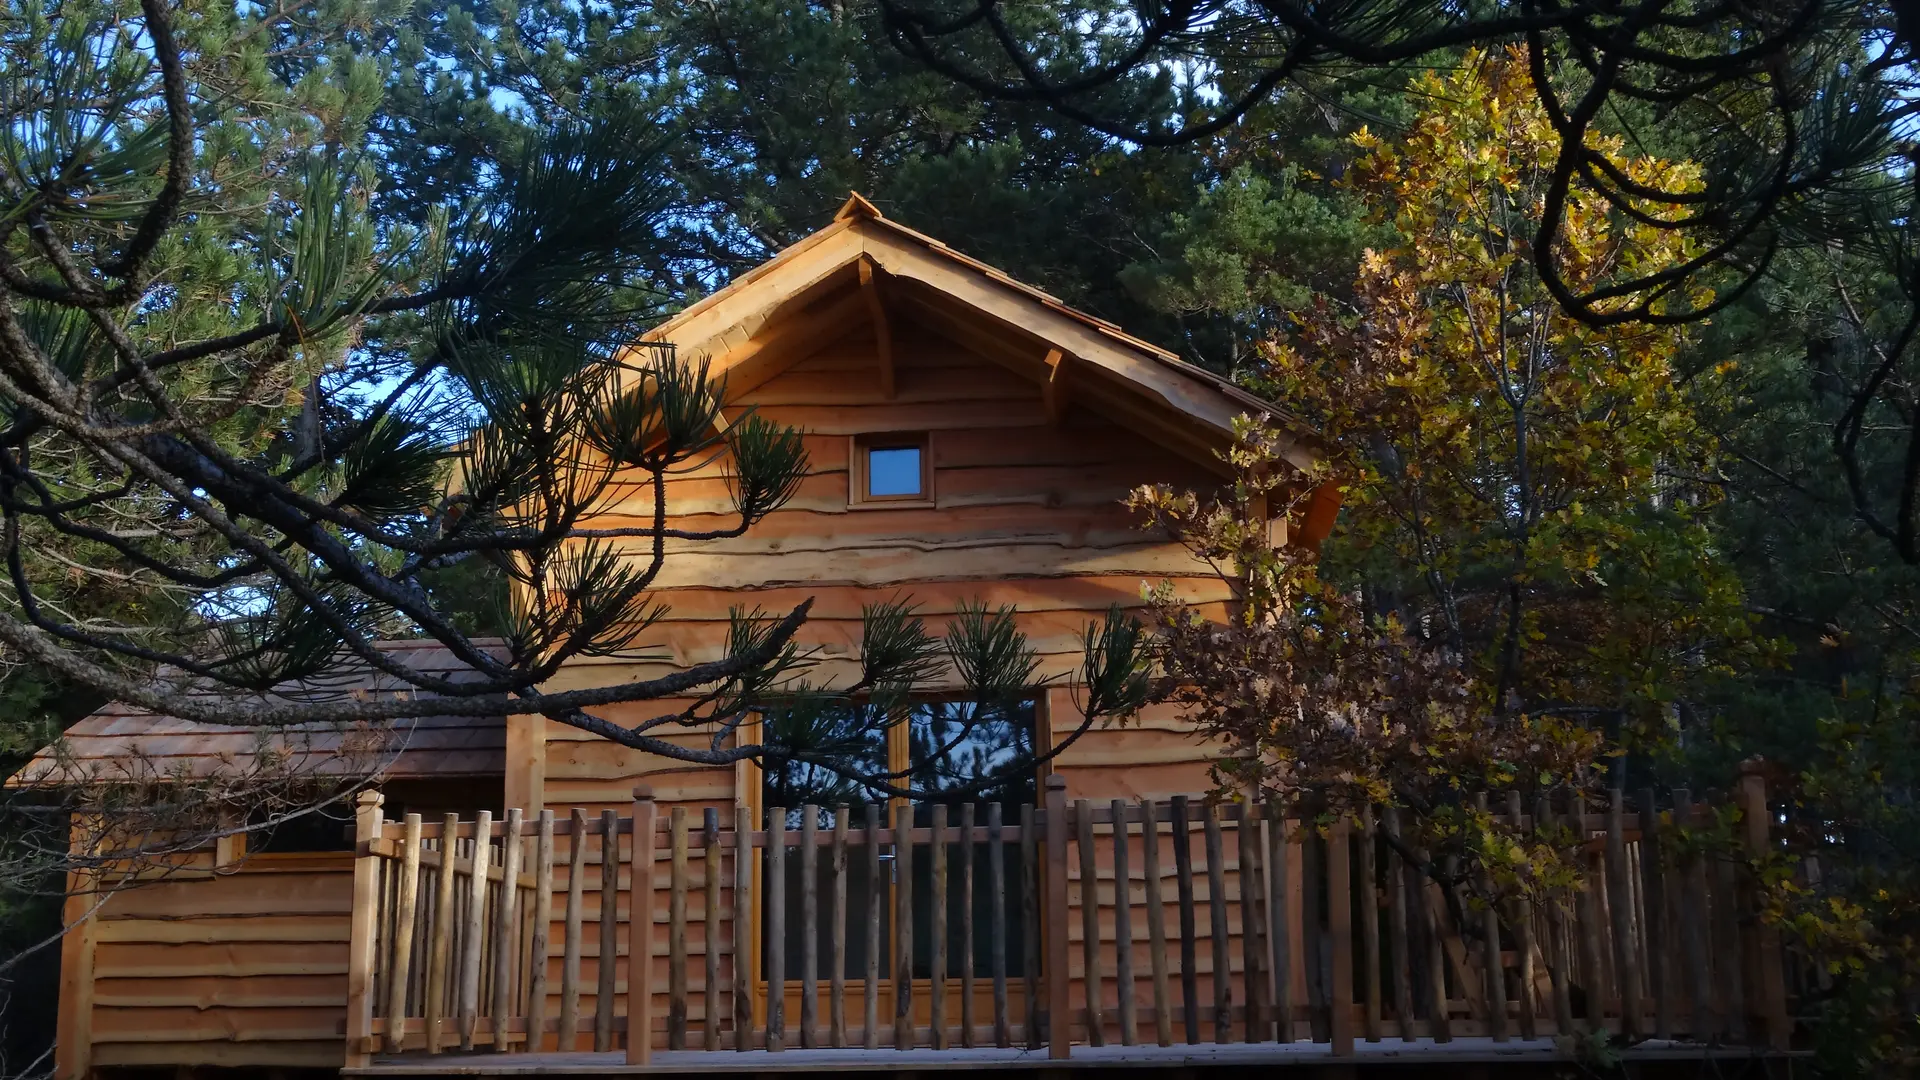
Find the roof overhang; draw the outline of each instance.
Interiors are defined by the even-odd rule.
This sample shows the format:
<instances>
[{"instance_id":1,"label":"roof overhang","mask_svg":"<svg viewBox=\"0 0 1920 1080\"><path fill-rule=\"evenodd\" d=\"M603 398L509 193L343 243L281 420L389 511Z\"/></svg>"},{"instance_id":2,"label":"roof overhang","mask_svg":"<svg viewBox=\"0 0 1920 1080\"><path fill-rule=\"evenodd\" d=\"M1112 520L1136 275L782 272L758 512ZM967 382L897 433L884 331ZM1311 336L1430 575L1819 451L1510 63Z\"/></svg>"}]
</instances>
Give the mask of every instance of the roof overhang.
<instances>
[{"instance_id":1,"label":"roof overhang","mask_svg":"<svg viewBox=\"0 0 1920 1080\"><path fill-rule=\"evenodd\" d=\"M1306 474L1322 461L1313 433L1296 419L1223 378L941 243L889 219L855 193L829 224L647 333L645 340L672 344L683 357L710 364L710 375L726 379L728 401L734 400L854 328L875 321L883 332L888 311L902 314L1040 384L1052 411L1067 401L1105 416L1216 472L1227 472L1220 453L1230 443L1232 422L1241 415L1263 416L1284 435L1283 455ZM1293 529L1294 543L1318 543L1338 509L1338 491L1329 487L1314 494L1309 510Z\"/></svg>"}]
</instances>

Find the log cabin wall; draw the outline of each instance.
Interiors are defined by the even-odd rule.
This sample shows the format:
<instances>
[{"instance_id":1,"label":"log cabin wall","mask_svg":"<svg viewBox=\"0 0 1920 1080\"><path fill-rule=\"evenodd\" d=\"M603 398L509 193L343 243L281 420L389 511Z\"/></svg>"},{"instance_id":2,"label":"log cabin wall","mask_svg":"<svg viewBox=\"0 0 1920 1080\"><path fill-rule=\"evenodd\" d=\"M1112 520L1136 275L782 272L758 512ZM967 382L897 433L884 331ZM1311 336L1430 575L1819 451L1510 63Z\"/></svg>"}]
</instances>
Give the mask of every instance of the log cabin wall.
<instances>
[{"instance_id":1,"label":"log cabin wall","mask_svg":"<svg viewBox=\"0 0 1920 1080\"><path fill-rule=\"evenodd\" d=\"M117 893L70 940L63 961L82 966L62 980L61 1047L65 1057L81 1044L90 1045L91 1067L186 1065L336 1067L342 1063L352 886L352 853L256 855L240 866L216 872L212 853L200 856L168 879Z\"/></svg>"},{"instance_id":2,"label":"log cabin wall","mask_svg":"<svg viewBox=\"0 0 1920 1080\"><path fill-rule=\"evenodd\" d=\"M149 866L141 881L102 898L82 874L71 875L64 915L75 928L63 938L55 1076L67 1080L101 1070L159 1067L337 1068L343 1063L353 870L349 831L336 815L330 835L325 819L311 815L268 829L226 834L164 871ZM410 726L381 786L394 813L460 814L501 807L504 724L500 719L433 718ZM81 760L111 764L139 753L167 768L193 769L214 760L243 766L253 735L244 729L210 730L121 708L104 710L68 731L67 747ZM319 758L336 751L336 732L322 731L292 743ZM421 650L399 642L385 647L402 656ZM339 850L289 850L308 845Z\"/></svg>"},{"instance_id":3,"label":"log cabin wall","mask_svg":"<svg viewBox=\"0 0 1920 1080\"><path fill-rule=\"evenodd\" d=\"M937 332L896 315L890 328L894 394L882 388L877 337L861 315L841 337L739 396L726 411L735 420L747 410L804 430L812 468L793 500L738 540L670 545L657 597L671 609L647 640L662 657L652 664L576 661L553 684L557 689L652 676L722 656L729 609L736 606L782 615L810 597L815 603L799 641L820 647L827 661L820 674L851 678L863 606L909 595L937 630L960 603L1013 604L1048 677L1071 677L1081 664L1080 634L1114 604L1137 609L1144 586L1166 579L1222 615L1225 587L1182 548L1142 532L1121 501L1129 489L1148 482L1212 491L1221 475L1085 408L1050 406L1041 385ZM731 827L737 806L761 813L757 767L695 767L634 751L545 720L514 720L509 725L510 765L508 801L568 816L574 808L628 812L636 783L651 786L663 816L682 806L696 829L709 806ZM1128 725L1092 729L1050 767L1067 781L1069 797L1096 802L1206 791L1214 748L1201 741L1167 709L1155 709ZM928 440L933 498L917 505L850 506L850 459L856 435L925 432ZM723 461L669 481L668 505L674 527L699 531L732 524ZM1080 721L1071 691L1057 686L1042 701L1039 737L1072 730ZM629 527L650 522L651 490L637 484L630 514L616 510L584 527ZM1076 1012L1083 1001L1078 865L1070 868ZM1103 862L1102 951L1112 971L1111 864ZM678 707L673 701L604 710L609 719L629 723ZM596 986L597 946L583 949L581 983ZM1229 870L1230 920L1239 956L1237 874ZM697 910L689 917L690 949L700 956L705 922ZM658 961L653 1016L666 1016L665 971ZM585 873L597 882L598 838L591 838ZM704 991L695 985L691 1005L698 1020ZM708 733L686 733L688 745L705 745ZM1202 976L1201 993L1211 1001L1210 976ZM730 911L721 935L730 941Z\"/></svg>"},{"instance_id":4,"label":"log cabin wall","mask_svg":"<svg viewBox=\"0 0 1920 1080\"><path fill-rule=\"evenodd\" d=\"M657 595L671 609L649 638L661 655L650 663L574 662L553 681L555 689L645 677L720 656L732 606L783 614L810 597L815 604L799 642L822 650L821 677L852 670L863 605L909 595L936 627L964 601L1014 606L1048 677L1070 676L1080 665L1080 633L1113 605L1139 607L1142 587L1167 579L1215 616L1223 613L1225 587L1181 548L1141 533L1119 500L1140 483L1210 490L1223 479L1208 456L1246 400L1164 354L849 202L859 220L846 217L671 322L702 343L695 353L734 351L726 416L736 422L747 408L804 431L813 469L792 501L740 539L671 547ZM254 858L229 875L211 868L113 900L65 945L60 1076L116 1065L336 1065L341 1059L352 877L342 856ZM485 758L505 761L503 791L454 806L464 818L489 805L590 815L631 809L635 784L651 786L663 817L683 808L696 827L709 807L730 827L738 807L761 813L755 767L699 768L635 752L540 719L516 718L482 739ZM1096 728L1049 766L1074 800L1107 801L1205 790L1211 749L1162 709L1121 728ZM856 436L905 432L925 436L932 497L882 506L850 505ZM732 525L723 461L670 480L672 524L692 530ZM1080 934L1083 899L1102 893L1100 967L1113 971L1110 852L1096 860L1091 883L1070 865L1066 920ZM1071 692L1055 687L1038 703L1039 744L1078 725ZM580 1011L591 1015L602 983L598 932L583 941ZM436 778L479 751L461 742L414 748L434 763L409 775ZM636 486L632 502L586 525L647 524L651 493ZM167 731L165 719L100 716L103 736L129 723L147 735ZM1229 848L1224 884L1238 958L1238 882ZM628 724L681 704L667 700L605 712ZM579 871L598 880L601 838L588 838ZM690 912L688 948L704 954L705 912ZM1070 963L1078 1016L1085 959L1077 936ZM616 1011L625 1012L624 963L608 971ZM574 858L563 841L555 855L561 890ZM715 929L724 944L734 931L730 907ZM691 994L697 1019L705 996L697 968ZM590 889L586 922L598 926L598 889ZM552 928L549 968L561 964L558 927ZM664 959L656 962L651 986L666 994ZM730 946L719 978L732 983ZM706 732L674 736L704 744Z\"/></svg>"}]
</instances>

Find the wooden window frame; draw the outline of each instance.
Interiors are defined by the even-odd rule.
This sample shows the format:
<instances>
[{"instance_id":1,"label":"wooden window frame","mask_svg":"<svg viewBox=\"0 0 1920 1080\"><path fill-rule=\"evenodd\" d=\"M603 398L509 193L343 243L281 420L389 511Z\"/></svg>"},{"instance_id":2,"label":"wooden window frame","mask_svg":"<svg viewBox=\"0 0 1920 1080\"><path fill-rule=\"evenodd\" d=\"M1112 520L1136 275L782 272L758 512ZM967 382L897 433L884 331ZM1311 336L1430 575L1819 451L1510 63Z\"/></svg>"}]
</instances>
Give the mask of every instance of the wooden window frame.
<instances>
[{"instance_id":1,"label":"wooden window frame","mask_svg":"<svg viewBox=\"0 0 1920 1080\"><path fill-rule=\"evenodd\" d=\"M936 505L933 460L930 431L891 431L855 434L849 437L849 493L848 504L850 509L930 508ZM868 455L872 450L914 448L920 452L921 476L920 491L917 495L877 496L868 494Z\"/></svg>"}]
</instances>

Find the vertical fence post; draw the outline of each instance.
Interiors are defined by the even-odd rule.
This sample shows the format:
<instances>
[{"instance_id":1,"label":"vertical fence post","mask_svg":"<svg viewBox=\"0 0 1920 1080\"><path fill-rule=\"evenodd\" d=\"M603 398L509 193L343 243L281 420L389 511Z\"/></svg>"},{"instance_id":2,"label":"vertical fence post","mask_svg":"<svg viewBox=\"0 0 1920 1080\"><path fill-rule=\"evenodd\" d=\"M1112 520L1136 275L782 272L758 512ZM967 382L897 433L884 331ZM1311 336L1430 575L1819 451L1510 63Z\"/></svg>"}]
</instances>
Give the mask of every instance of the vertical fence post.
<instances>
[{"instance_id":1,"label":"vertical fence post","mask_svg":"<svg viewBox=\"0 0 1920 1080\"><path fill-rule=\"evenodd\" d=\"M1634 936L1633 897L1624 834L1624 789L1616 785L1611 790L1606 822L1605 863L1614 965L1613 981L1620 1010L1622 1030L1630 1039L1643 1034L1644 1027L1639 992L1639 948Z\"/></svg>"},{"instance_id":2,"label":"vertical fence post","mask_svg":"<svg viewBox=\"0 0 1920 1080\"><path fill-rule=\"evenodd\" d=\"M346 1061L349 1066L363 1066L370 1063L375 1003L374 994L381 871L380 859L371 846L381 836L383 795L379 791L367 790L356 795L355 853L349 963Z\"/></svg>"},{"instance_id":3,"label":"vertical fence post","mask_svg":"<svg viewBox=\"0 0 1920 1080\"><path fill-rule=\"evenodd\" d=\"M388 976L386 1045L389 1053L400 1053L404 1047L410 967L415 929L419 879L422 821L419 813L405 816L402 857L393 925L393 948Z\"/></svg>"},{"instance_id":4,"label":"vertical fence post","mask_svg":"<svg viewBox=\"0 0 1920 1080\"><path fill-rule=\"evenodd\" d=\"M1494 1042L1509 1041L1505 975L1502 964L1499 909L1494 897L1494 884L1490 874L1483 871L1477 876L1487 896L1487 906L1483 914L1482 961L1488 1028ZM1476 811L1483 814L1490 813L1488 794L1483 791L1475 794L1474 803Z\"/></svg>"},{"instance_id":5,"label":"vertical fence post","mask_svg":"<svg viewBox=\"0 0 1920 1080\"><path fill-rule=\"evenodd\" d=\"M1344 814L1329 829L1326 864L1328 906L1327 919L1328 932L1332 939L1332 970L1328 991L1330 1047L1333 1056L1351 1056L1354 1052L1352 964L1352 884L1349 870L1351 822Z\"/></svg>"},{"instance_id":6,"label":"vertical fence post","mask_svg":"<svg viewBox=\"0 0 1920 1080\"><path fill-rule=\"evenodd\" d=\"M527 1034L526 1048L533 1053L543 1049L547 1007L549 951L552 909L554 836L554 813L549 808L538 811L535 849L532 941L528 953L531 967L528 991Z\"/></svg>"},{"instance_id":7,"label":"vertical fence post","mask_svg":"<svg viewBox=\"0 0 1920 1080\"><path fill-rule=\"evenodd\" d=\"M675 805L670 812L670 861L668 955L669 1008L668 1015L667 1048L671 1050L685 1050L688 1024L687 929L687 909L689 838L687 807ZM640 847L636 842L636 867Z\"/></svg>"},{"instance_id":8,"label":"vertical fence post","mask_svg":"<svg viewBox=\"0 0 1920 1080\"><path fill-rule=\"evenodd\" d=\"M609 807L601 810L600 833L602 837L599 927L599 947L595 1001L594 1046L595 1052L611 1052L614 1048L613 1007L617 986L617 933L619 834L617 811Z\"/></svg>"},{"instance_id":9,"label":"vertical fence post","mask_svg":"<svg viewBox=\"0 0 1920 1080\"><path fill-rule=\"evenodd\" d=\"M1236 830L1236 840L1240 863L1245 1017L1244 1033L1247 1042L1265 1042L1270 1032L1266 971L1266 927L1263 922L1265 882L1259 812L1256 791L1242 807Z\"/></svg>"},{"instance_id":10,"label":"vertical fence post","mask_svg":"<svg viewBox=\"0 0 1920 1080\"><path fill-rule=\"evenodd\" d=\"M1710 931L1707 916L1708 895L1704 863L1698 850L1688 844L1688 849L1676 863L1676 888L1680 901L1679 933L1687 972L1688 1032L1694 1041L1705 1042L1718 1033L1720 1027L1714 1011L1708 944ZM1689 830L1695 825L1690 789L1682 788L1674 791L1674 822L1681 827Z\"/></svg>"},{"instance_id":11,"label":"vertical fence post","mask_svg":"<svg viewBox=\"0 0 1920 1080\"><path fill-rule=\"evenodd\" d=\"M448 813L443 817L439 850L440 865L436 881L432 947L429 953L424 1016L427 1049L430 1054L439 1054L443 1048L443 1032L446 1016L446 994L453 956L456 886L455 855L457 845L458 813Z\"/></svg>"},{"instance_id":12,"label":"vertical fence post","mask_svg":"<svg viewBox=\"0 0 1920 1080\"><path fill-rule=\"evenodd\" d=\"M502 836L501 887L495 909L492 1000L493 1050L500 1053L508 1051L510 1022L516 1009L514 990L519 918L517 902L521 860L523 808L508 808Z\"/></svg>"},{"instance_id":13,"label":"vertical fence post","mask_svg":"<svg viewBox=\"0 0 1920 1080\"><path fill-rule=\"evenodd\" d=\"M1375 861L1376 849L1376 825L1372 803L1362 807L1361 830L1357 847L1358 859L1354 871L1354 891L1358 898L1358 911L1363 949L1362 959L1365 1039L1370 1042L1379 1042L1381 1037L1383 998L1381 983L1381 955L1379 931L1379 904L1376 889Z\"/></svg>"},{"instance_id":14,"label":"vertical fence post","mask_svg":"<svg viewBox=\"0 0 1920 1080\"><path fill-rule=\"evenodd\" d=\"M1781 1051L1789 1049L1792 1024L1787 1008L1784 983L1784 956L1778 928L1763 921L1756 925L1758 970L1754 973L1760 1006L1771 1048ZM1754 858L1763 860L1769 852L1771 820L1761 762L1755 758L1741 765L1740 798L1746 842Z\"/></svg>"},{"instance_id":15,"label":"vertical fence post","mask_svg":"<svg viewBox=\"0 0 1920 1080\"><path fill-rule=\"evenodd\" d=\"M1273 1009L1277 1042L1288 1043L1294 1042L1292 975L1294 965L1292 901L1293 889L1290 861L1291 840L1288 834L1285 804L1276 799L1265 804L1268 819L1269 929L1273 976Z\"/></svg>"},{"instance_id":16,"label":"vertical fence post","mask_svg":"<svg viewBox=\"0 0 1920 1080\"><path fill-rule=\"evenodd\" d=\"M1097 885L1097 853L1091 804L1082 798L1072 803L1081 882L1081 908L1083 971L1083 995L1085 1002L1085 1029L1088 1045L1096 1047L1105 1046L1100 953L1099 903Z\"/></svg>"},{"instance_id":17,"label":"vertical fence post","mask_svg":"<svg viewBox=\"0 0 1920 1080\"><path fill-rule=\"evenodd\" d=\"M646 1065L651 1059L652 1011L651 980L654 930L653 873L656 851L655 832L657 809L650 786L638 785L634 790L632 861L629 871L628 978L628 1001L626 1063ZM618 850L617 835L609 831L603 850L603 857L617 860ZM613 957L605 956L601 963L612 963ZM612 893L605 902L614 903Z\"/></svg>"},{"instance_id":18,"label":"vertical fence post","mask_svg":"<svg viewBox=\"0 0 1920 1080\"><path fill-rule=\"evenodd\" d=\"M1042 930L1044 941L1044 974L1047 986L1049 1013L1048 1053L1050 1059L1061 1060L1070 1057L1071 1031L1068 961L1068 900L1066 848L1068 841L1066 787L1065 778L1053 773L1046 778L1045 796L1046 830L1044 857L1045 909Z\"/></svg>"},{"instance_id":19,"label":"vertical fence post","mask_svg":"<svg viewBox=\"0 0 1920 1080\"><path fill-rule=\"evenodd\" d=\"M903 802L895 808L894 850L895 900L895 921L894 1034L896 1050L913 1049L915 1041L915 1028L912 1001L912 988L914 952L913 943L913 843L912 836L913 810L910 804Z\"/></svg>"},{"instance_id":20,"label":"vertical fence post","mask_svg":"<svg viewBox=\"0 0 1920 1080\"><path fill-rule=\"evenodd\" d=\"M704 908L703 917L705 994L704 1030L706 1051L721 1050L721 989L720 960L722 951L721 936L721 877L722 855L717 807L706 807L703 813L703 838Z\"/></svg>"},{"instance_id":21,"label":"vertical fence post","mask_svg":"<svg viewBox=\"0 0 1920 1080\"><path fill-rule=\"evenodd\" d=\"M733 960L735 1050L743 1052L753 1049L755 1031L754 1018L754 984L758 973L754 945L754 817L751 808L736 807L735 828L735 870L733 928L734 955Z\"/></svg>"}]
</instances>

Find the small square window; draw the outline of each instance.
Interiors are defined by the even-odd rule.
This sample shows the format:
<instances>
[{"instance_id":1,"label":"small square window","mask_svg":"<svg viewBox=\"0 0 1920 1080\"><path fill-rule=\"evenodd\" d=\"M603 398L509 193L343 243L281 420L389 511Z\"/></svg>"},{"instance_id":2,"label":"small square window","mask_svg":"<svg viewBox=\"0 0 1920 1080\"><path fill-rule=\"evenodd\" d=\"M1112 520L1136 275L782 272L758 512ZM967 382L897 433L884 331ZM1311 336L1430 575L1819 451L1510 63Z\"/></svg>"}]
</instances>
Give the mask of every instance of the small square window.
<instances>
[{"instance_id":1,"label":"small square window","mask_svg":"<svg viewBox=\"0 0 1920 1080\"><path fill-rule=\"evenodd\" d=\"M922 448L916 446L872 447L867 451L867 497L874 498L923 497Z\"/></svg>"},{"instance_id":2,"label":"small square window","mask_svg":"<svg viewBox=\"0 0 1920 1080\"><path fill-rule=\"evenodd\" d=\"M895 433L856 434L851 441L849 502L852 507L898 505L926 506L933 502L933 480L928 436L924 433Z\"/></svg>"}]
</instances>

